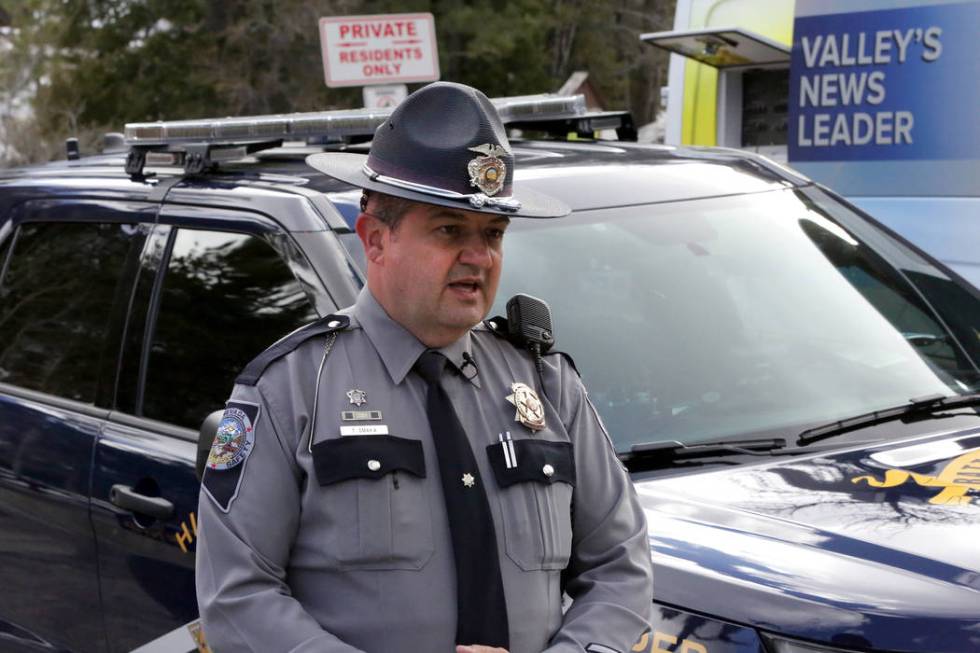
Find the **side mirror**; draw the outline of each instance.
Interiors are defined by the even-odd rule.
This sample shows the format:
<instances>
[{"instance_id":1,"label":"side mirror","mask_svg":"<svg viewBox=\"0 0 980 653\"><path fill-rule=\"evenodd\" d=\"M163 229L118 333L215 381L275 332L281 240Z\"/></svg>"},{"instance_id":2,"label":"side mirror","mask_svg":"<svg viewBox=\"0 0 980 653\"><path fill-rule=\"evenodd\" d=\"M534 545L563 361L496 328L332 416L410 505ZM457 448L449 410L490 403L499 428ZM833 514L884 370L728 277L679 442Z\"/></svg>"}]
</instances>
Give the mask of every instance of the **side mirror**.
<instances>
[{"instance_id":1,"label":"side mirror","mask_svg":"<svg viewBox=\"0 0 980 653\"><path fill-rule=\"evenodd\" d=\"M202 480L205 467L213 441L225 410L217 410L208 415L200 427L199 432L195 469L198 480Z\"/></svg>"}]
</instances>

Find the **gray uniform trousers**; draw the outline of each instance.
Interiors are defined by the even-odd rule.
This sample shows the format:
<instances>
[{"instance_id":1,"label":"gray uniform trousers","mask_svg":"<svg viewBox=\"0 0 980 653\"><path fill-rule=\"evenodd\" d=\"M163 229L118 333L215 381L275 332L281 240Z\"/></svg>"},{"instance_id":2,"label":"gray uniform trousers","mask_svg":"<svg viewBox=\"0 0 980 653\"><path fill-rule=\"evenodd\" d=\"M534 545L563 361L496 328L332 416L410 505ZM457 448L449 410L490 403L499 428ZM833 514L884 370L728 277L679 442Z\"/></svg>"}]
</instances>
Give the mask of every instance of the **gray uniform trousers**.
<instances>
[{"instance_id":1,"label":"gray uniform trousers","mask_svg":"<svg viewBox=\"0 0 980 653\"><path fill-rule=\"evenodd\" d=\"M425 412L425 383L410 370L425 346L386 315L366 289L348 312L352 323L340 333L310 338L270 365L254 385L237 384L228 406L250 415L248 455L233 469L207 469L200 502L197 559L198 600L206 636L215 653L243 651L451 653L454 649L456 588L454 561L435 452ZM628 476L619 462L576 373L561 355L545 356L544 389L545 429L533 432L515 419L511 384L541 385L531 358L481 325L442 351L464 373L446 376L443 382L468 436L493 513L509 619L511 653L582 652L594 644L625 653L649 627L652 575L645 519ZM566 613L562 611L562 576L566 593L574 600ZM316 393L316 415L311 453L310 432ZM465 365L463 351L470 354L476 365ZM323 356L327 341L333 341L329 356Z\"/></svg>"}]
</instances>

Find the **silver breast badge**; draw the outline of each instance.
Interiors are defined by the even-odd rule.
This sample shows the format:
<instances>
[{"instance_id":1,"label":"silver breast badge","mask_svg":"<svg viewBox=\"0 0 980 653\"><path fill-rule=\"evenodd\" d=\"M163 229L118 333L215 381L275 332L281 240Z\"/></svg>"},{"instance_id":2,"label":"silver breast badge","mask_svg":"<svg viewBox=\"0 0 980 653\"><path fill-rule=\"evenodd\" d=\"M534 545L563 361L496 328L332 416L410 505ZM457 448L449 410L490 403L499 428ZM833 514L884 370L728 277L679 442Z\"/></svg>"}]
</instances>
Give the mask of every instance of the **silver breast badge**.
<instances>
[{"instance_id":1,"label":"silver breast badge","mask_svg":"<svg viewBox=\"0 0 980 653\"><path fill-rule=\"evenodd\" d=\"M347 396L351 405L360 406L366 403L366 394L363 390L357 389L352 389L346 392L346 396Z\"/></svg>"},{"instance_id":2,"label":"silver breast badge","mask_svg":"<svg viewBox=\"0 0 980 653\"><path fill-rule=\"evenodd\" d=\"M538 431L545 428L545 417L543 405L534 390L524 383L516 382L511 385L512 394L505 398L516 407L515 421L520 422L532 431Z\"/></svg>"}]
</instances>

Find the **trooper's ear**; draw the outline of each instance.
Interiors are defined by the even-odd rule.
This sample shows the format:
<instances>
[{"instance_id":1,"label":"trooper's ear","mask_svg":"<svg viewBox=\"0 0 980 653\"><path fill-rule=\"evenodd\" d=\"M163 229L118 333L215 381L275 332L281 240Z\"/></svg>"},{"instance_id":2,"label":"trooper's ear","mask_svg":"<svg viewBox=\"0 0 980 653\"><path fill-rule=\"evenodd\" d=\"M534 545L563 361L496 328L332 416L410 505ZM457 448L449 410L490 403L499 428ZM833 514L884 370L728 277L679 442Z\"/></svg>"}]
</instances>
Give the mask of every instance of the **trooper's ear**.
<instances>
[{"instance_id":1,"label":"trooper's ear","mask_svg":"<svg viewBox=\"0 0 980 653\"><path fill-rule=\"evenodd\" d=\"M388 227L384 222L372 215L362 212L358 217L355 224L355 230L362 242L367 259L373 263L380 263L383 255L385 241L384 237Z\"/></svg>"}]
</instances>

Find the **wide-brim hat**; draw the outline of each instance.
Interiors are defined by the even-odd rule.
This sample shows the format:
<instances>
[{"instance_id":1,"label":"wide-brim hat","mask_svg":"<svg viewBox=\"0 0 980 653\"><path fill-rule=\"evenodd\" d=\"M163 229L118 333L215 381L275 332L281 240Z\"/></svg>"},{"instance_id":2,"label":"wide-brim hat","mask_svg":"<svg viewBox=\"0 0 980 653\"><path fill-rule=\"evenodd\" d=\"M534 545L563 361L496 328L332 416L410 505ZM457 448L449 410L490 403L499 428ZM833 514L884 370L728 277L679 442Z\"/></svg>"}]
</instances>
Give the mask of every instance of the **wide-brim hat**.
<instances>
[{"instance_id":1,"label":"wide-brim hat","mask_svg":"<svg viewBox=\"0 0 980 653\"><path fill-rule=\"evenodd\" d=\"M571 211L564 203L514 181L514 160L503 124L494 106L482 92L469 86L447 82L436 82L417 90L404 100L377 129L368 155L349 153L322 153L309 156L306 161L310 166L330 176L358 187L414 201L474 211L519 217L548 218L565 216Z\"/></svg>"}]
</instances>

